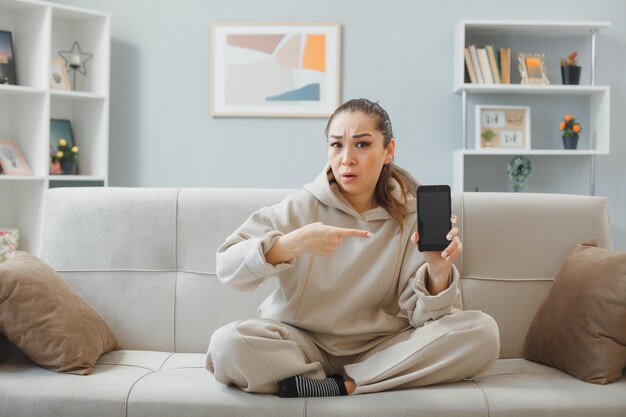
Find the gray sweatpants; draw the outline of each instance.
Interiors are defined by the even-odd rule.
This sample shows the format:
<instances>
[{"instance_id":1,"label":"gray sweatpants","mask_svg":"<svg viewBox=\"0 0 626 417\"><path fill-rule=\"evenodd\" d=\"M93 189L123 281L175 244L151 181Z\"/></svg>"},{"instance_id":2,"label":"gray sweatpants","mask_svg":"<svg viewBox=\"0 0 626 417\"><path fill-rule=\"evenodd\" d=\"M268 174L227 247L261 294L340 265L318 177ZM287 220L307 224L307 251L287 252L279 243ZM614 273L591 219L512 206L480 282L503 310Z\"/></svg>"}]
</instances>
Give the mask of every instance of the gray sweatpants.
<instances>
[{"instance_id":1,"label":"gray sweatpants","mask_svg":"<svg viewBox=\"0 0 626 417\"><path fill-rule=\"evenodd\" d=\"M488 315L479 311L459 311L427 323L418 329L412 328L391 336L385 336L375 348L355 355L341 356L330 355L318 347L307 332L280 322L264 319L251 319L228 324L217 330L212 336L208 350L206 367L220 383L235 385L249 392L275 394L278 389L278 382L295 375L302 374L312 378L322 379L331 374L342 374L356 382L355 394L460 381L476 375L488 369L497 359L499 352L499 334L496 322Z\"/></svg>"}]
</instances>

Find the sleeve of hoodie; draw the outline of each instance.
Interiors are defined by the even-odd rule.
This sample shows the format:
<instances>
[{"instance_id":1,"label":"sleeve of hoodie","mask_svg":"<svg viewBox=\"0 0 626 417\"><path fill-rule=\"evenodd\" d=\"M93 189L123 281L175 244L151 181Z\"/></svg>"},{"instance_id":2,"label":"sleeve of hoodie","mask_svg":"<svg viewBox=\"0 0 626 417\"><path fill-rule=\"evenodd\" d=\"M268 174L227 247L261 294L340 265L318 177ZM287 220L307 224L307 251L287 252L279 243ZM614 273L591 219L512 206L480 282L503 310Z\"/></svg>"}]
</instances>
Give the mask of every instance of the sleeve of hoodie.
<instances>
[{"instance_id":1,"label":"sleeve of hoodie","mask_svg":"<svg viewBox=\"0 0 626 417\"><path fill-rule=\"evenodd\" d=\"M418 251L417 246L408 239L403 258L400 274L400 287L399 304L401 313L407 317L414 328L418 328L430 320L436 320L443 316L463 309L459 284L460 275L456 267L452 265L449 281L449 288L436 295L432 295L427 291L426 283L427 265L422 254ZM414 226L411 235L416 231Z\"/></svg>"},{"instance_id":2,"label":"sleeve of hoodie","mask_svg":"<svg viewBox=\"0 0 626 417\"><path fill-rule=\"evenodd\" d=\"M276 265L269 264L266 260L265 255L272 247L276 240L284 234L277 229L275 215L276 206L263 208L255 212L236 230L232 233L218 249L216 255L216 261L217 277L224 283L237 290L244 291L254 291L263 281L295 265L295 260Z\"/></svg>"}]
</instances>

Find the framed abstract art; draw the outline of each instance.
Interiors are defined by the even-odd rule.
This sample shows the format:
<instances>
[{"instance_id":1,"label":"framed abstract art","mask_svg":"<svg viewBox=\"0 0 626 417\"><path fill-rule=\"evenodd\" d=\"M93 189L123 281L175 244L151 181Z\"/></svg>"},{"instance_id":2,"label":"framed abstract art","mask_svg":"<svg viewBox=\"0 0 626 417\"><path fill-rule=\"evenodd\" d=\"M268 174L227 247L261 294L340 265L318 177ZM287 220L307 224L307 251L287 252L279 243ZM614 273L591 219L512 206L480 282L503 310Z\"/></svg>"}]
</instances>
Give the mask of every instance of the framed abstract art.
<instances>
[{"instance_id":1,"label":"framed abstract art","mask_svg":"<svg viewBox=\"0 0 626 417\"><path fill-rule=\"evenodd\" d=\"M211 115L216 116L265 117L327 117L338 107L340 99L340 23L213 23L211 27Z\"/></svg>"}]
</instances>

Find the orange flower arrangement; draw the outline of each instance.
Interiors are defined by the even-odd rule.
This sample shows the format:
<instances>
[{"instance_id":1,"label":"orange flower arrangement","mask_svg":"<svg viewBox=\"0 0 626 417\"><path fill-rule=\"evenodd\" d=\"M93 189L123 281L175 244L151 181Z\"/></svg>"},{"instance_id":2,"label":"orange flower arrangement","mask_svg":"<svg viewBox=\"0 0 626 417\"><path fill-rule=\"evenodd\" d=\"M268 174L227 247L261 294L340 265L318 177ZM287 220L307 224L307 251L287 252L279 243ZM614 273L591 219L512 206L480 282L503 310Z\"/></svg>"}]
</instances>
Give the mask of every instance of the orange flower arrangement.
<instances>
[{"instance_id":1,"label":"orange flower arrangement","mask_svg":"<svg viewBox=\"0 0 626 417\"><path fill-rule=\"evenodd\" d=\"M578 58L577 53L578 52L574 51L565 59L566 58L561 58L560 61L560 65L563 66L577 66L578 62Z\"/></svg>"},{"instance_id":2,"label":"orange flower arrangement","mask_svg":"<svg viewBox=\"0 0 626 417\"><path fill-rule=\"evenodd\" d=\"M559 125L560 129L563 133L563 139L573 138L577 138L581 132L581 128L580 124L576 120L576 119L569 114L567 114Z\"/></svg>"}]
</instances>

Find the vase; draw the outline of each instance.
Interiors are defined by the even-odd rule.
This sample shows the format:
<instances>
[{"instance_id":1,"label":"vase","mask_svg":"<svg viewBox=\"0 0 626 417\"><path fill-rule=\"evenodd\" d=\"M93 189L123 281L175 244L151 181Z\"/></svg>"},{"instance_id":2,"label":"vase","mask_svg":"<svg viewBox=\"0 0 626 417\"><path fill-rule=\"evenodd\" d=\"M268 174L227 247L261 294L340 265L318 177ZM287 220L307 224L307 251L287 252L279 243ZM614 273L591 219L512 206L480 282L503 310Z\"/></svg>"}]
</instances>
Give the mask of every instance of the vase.
<instances>
[{"instance_id":1,"label":"vase","mask_svg":"<svg viewBox=\"0 0 626 417\"><path fill-rule=\"evenodd\" d=\"M567 137L564 136L563 139L562 137L563 141L564 149L577 149L577 147L579 136Z\"/></svg>"},{"instance_id":2,"label":"vase","mask_svg":"<svg viewBox=\"0 0 626 417\"><path fill-rule=\"evenodd\" d=\"M561 66L562 82L563 85L578 85L580 81L581 67L579 66Z\"/></svg>"},{"instance_id":3,"label":"vase","mask_svg":"<svg viewBox=\"0 0 626 417\"><path fill-rule=\"evenodd\" d=\"M67 161L61 161L61 166L62 174L65 175L74 175L76 172L76 165L77 161L65 160Z\"/></svg>"}]
</instances>

